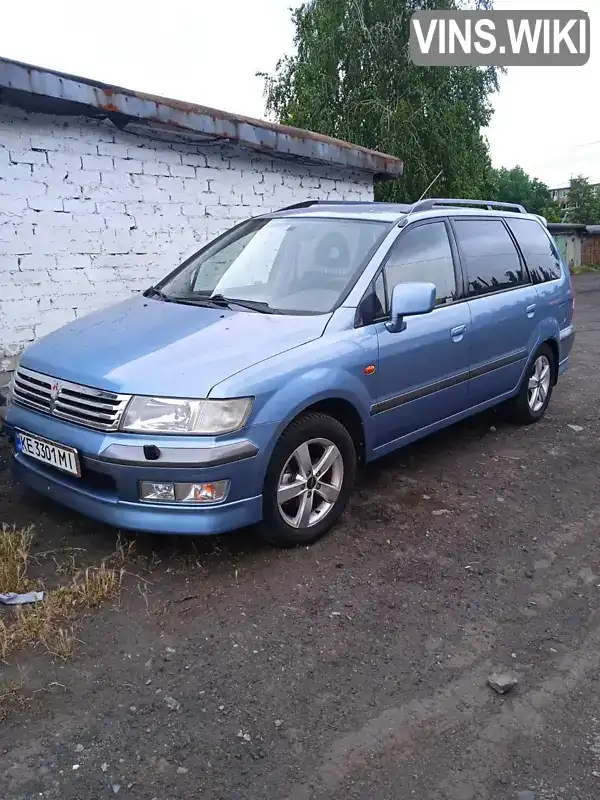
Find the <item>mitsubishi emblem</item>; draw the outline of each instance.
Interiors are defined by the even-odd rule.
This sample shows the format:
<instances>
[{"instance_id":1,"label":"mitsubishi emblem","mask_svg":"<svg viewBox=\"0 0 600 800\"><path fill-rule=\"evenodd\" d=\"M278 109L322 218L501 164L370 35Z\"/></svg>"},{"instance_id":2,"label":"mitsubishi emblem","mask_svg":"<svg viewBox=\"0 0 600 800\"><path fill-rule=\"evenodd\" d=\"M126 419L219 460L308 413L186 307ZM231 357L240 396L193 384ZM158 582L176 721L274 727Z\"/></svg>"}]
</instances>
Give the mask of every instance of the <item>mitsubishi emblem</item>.
<instances>
[{"instance_id":1,"label":"mitsubishi emblem","mask_svg":"<svg viewBox=\"0 0 600 800\"><path fill-rule=\"evenodd\" d=\"M50 387L50 413L53 413L54 409L55 402L58 396L60 389L60 383L56 380Z\"/></svg>"}]
</instances>

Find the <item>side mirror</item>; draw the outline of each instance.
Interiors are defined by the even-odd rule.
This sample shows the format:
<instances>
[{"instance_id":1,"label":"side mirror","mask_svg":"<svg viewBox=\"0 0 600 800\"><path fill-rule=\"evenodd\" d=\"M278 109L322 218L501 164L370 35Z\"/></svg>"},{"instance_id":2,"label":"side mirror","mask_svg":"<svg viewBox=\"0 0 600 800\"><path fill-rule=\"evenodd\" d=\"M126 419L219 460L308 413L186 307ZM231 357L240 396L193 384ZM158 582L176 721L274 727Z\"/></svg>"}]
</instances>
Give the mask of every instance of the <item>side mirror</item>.
<instances>
[{"instance_id":1,"label":"side mirror","mask_svg":"<svg viewBox=\"0 0 600 800\"><path fill-rule=\"evenodd\" d=\"M391 302L391 320L385 325L390 332L402 331L406 326L404 317L429 313L435 308L436 300L436 287L433 283L410 282L397 284L393 290Z\"/></svg>"}]
</instances>

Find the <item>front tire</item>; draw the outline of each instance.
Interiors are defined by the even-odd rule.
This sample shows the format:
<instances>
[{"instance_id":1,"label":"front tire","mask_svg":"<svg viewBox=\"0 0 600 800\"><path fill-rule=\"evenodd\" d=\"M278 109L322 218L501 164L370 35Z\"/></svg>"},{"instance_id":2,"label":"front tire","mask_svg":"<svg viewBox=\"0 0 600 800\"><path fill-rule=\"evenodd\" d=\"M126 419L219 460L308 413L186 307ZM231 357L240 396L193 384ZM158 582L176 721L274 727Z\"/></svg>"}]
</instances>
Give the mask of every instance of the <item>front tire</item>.
<instances>
[{"instance_id":1,"label":"front tire","mask_svg":"<svg viewBox=\"0 0 600 800\"><path fill-rule=\"evenodd\" d=\"M310 412L291 423L277 442L270 461L263 489L263 519L261 534L264 540L276 546L289 547L311 544L324 536L341 516L346 507L355 482L357 466L356 448L348 430L337 420L325 414Z\"/></svg>"},{"instance_id":2,"label":"front tire","mask_svg":"<svg viewBox=\"0 0 600 800\"><path fill-rule=\"evenodd\" d=\"M555 382L556 370L556 360L553 351L549 345L543 344L536 353L532 363L526 374L518 395L510 402L508 408L509 414L513 421L522 424L531 424L537 422L544 416L551 398Z\"/></svg>"}]
</instances>

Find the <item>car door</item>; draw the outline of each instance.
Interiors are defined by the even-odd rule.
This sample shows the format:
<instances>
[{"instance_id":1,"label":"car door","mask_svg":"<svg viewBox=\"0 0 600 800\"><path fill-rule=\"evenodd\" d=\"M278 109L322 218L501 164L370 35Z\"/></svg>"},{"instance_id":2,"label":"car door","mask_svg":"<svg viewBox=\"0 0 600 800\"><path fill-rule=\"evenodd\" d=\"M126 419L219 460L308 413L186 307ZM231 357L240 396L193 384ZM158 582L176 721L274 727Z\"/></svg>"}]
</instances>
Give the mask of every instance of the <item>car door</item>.
<instances>
[{"instance_id":1,"label":"car door","mask_svg":"<svg viewBox=\"0 0 600 800\"><path fill-rule=\"evenodd\" d=\"M443 219L413 223L402 232L392 247L384 264L382 273L385 283L385 311L389 310L389 300L396 285L408 282L430 282L436 285L437 307L430 313L405 318L405 330L390 332L384 320L378 321L379 362L376 387L377 400L372 409L375 448L392 449L402 438L420 431L463 410L467 404L468 362L468 342L470 334L470 312L467 304L459 302L461 279L454 255L448 223Z\"/></svg>"},{"instance_id":2,"label":"car door","mask_svg":"<svg viewBox=\"0 0 600 800\"><path fill-rule=\"evenodd\" d=\"M471 364L471 377L469 383L469 406L476 406L498 398L514 389L520 380L528 356L535 342L537 321L539 315L537 293L505 221L500 217L466 216L456 217L451 220L465 277L467 302L471 313L471 335L469 339L469 357Z\"/></svg>"},{"instance_id":3,"label":"car door","mask_svg":"<svg viewBox=\"0 0 600 800\"><path fill-rule=\"evenodd\" d=\"M511 218L506 221L518 244L526 263L529 274L536 287L539 305L539 320L555 320L563 333L571 326L573 314L573 293L568 269L561 265L561 258L555 244L546 228L536 220L529 218ZM561 344L561 358L565 355ZM565 338L561 335L561 342Z\"/></svg>"}]
</instances>

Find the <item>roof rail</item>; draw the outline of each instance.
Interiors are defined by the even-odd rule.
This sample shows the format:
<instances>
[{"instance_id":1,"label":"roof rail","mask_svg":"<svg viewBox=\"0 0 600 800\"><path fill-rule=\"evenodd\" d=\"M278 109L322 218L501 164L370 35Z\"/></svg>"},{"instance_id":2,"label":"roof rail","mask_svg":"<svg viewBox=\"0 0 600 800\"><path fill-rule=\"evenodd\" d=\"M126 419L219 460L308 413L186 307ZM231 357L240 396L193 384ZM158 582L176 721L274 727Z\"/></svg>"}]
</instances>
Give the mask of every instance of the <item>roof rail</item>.
<instances>
[{"instance_id":1,"label":"roof rail","mask_svg":"<svg viewBox=\"0 0 600 800\"><path fill-rule=\"evenodd\" d=\"M307 201L302 201L282 208L276 209L276 212L283 211L292 210L296 209L309 207L324 201L314 200L305 200Z\"/></svg>"},{"instance_id":2,"label":"roof rail","mask_svg":"<svg viewBox=\"0 0 600 800\"><path fill-rule=\"evenodd\" d=\"M310 207L316 205L377 205L376 201L358 201L336 200L327 200L315 199L313 200L306 200L281 208L277 209L272 213L277 213L283 211L291 210Z\"/></svg>"},{"instance_id":3,"label":"roof rail","mask_svg":"<svg viewBox=\"0 0 600 800\"><path fill-rule=\"evenodd\" d=\"M431 198L418 201L411 209L411 213L415 213L419 211L426 211L438 206L455 206L464 207L472 206L485 208L490 211L499 208L521 213L527 213L526 209L520 204L483 200L461 199L437 198Z\"/></svg>"}]
</instances>

